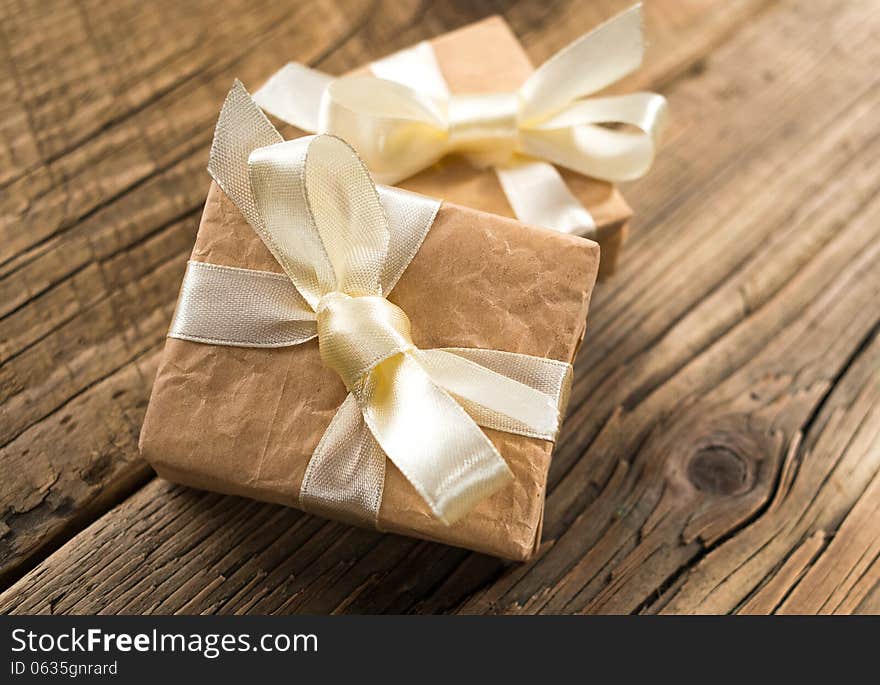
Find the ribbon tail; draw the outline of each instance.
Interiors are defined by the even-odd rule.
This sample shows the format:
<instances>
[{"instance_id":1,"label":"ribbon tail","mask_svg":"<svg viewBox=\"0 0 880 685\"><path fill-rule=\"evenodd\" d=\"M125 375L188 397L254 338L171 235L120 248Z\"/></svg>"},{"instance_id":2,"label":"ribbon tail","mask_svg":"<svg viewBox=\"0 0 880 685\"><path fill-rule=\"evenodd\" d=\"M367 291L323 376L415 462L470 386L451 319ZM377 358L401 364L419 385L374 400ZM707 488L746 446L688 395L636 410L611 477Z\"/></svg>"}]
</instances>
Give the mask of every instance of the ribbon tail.
<instances>
[{"instance_id":1,"label":"ribbon tail","mask_svg":"<svg viewBox=\"0 0 880 685\"><path fill-rule=\"evenodd\" d=\"M573 194L556 168L551 164L539 160L516 157L508 163L495 168L497 177L508 201L518 219L524 223L592 239L596 238L596 223L591 214Z\"/></svg>"},{"instance_id":2,"label":"ribbon tail","mask_svg":"<svg viewBox=\"0 0 880 685\"><path fill-rule=\"evenodd\" d=\"M259 233L263 228L263 220L258 209L251 189L248 171L248 159L251 152L259 148L282 142L283 138L256 105L248 92L240 81L235 81L225 100L216 126L209 158L208 170L213 179L241 212L250 225Z\"/></svg>"},{"instance_id":3,"label":"ribbon tail","mask_svg":"<svg viewBox=\"0 0 880 685\"><path fill-rule=\"evenodd\" d=\"M526 125L556 112L571 102L596 92L617 81L636 70L642 62L644 51L641 5L637 4L607 21L573 42L553 56L533 73L519 91L523 101L522 120Z\"/></svg>"},{"instance_id":4,"label":"ribbon tail","mask_svg":"<svg viewBox=\"0 0 880 685\"><path fill-rule=\"evenodd\" d=\"M556 116L534 127L522 131L520 140L523 153L549 160L559 165L589 176L613 182L634 180L645 174L652 165L666 119L667 108L664 96L652 93L634 93L627 95L587 99L575 103ZM607 128L606 124L625 125L638 130L634 131Z\"/></svg>"},{"instance_id":5,"label":"ribbon tail","mask_svg":"<svg viewBox=\"0 0 880 685\"><path fill-rule=\"evenodd\" d=\"M288 63L272 76L254 95L254 99L261 108L279 119L308 133L318 133L321 103L325 89L336 78L321 71L312 69L299 63Z\"/></svg>"},{"instance_id":6,"label":"ribbon tail","mask_svg":"<svg viewBox=\"0 0 880 685\"><path fill-rule=\"evenodd\" d=\"M490 350L459 348L418 350L418 359L432 380L450 393L479 425L506 432L553 441L557 435L569 396L571 379L571 366L566 363L527 355Z\"/></svg>"},{"instance_id":7,"label":"ribbon tail","mask_svg":"<svg viewBox=\"0 0 880 685\"><path fill-rule=\"evenodd\" d=\"M304 511L354 524L376 528L384 487L386 457L364 421L361 411L353 395L349 394L338 409L307 465L299 496L299 505Z\"/></svg>"},{"instance_id":8,"label":"ribbon tail","mask_svg":"<svg viewBox=\"0 0 880 685\"><path fill-rule=\"evenodd\" d=\"M453 397L434 382L411 354L399 354L378 365L352 392L357 399L367 425L387 456L410 482L438 519L449 524L461 518L480 502L510 482L513 476L508 466L491 442Z\"/></svg>"}]
</instances>

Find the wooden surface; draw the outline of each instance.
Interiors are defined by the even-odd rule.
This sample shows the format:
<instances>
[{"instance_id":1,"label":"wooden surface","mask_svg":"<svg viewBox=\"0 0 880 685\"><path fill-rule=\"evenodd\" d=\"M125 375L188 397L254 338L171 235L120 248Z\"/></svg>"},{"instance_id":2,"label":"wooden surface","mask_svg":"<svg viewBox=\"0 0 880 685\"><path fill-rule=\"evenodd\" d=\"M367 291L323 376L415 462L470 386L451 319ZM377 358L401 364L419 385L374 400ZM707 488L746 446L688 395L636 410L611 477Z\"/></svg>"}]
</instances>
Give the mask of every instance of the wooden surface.
<instances>
[{"instance_id":1,"label":"wooden surface","mask_svg":"<svg viewBox=\"0 0 880 685\"><path fill-rule=\"evenodd\" d=\"M280 507L186 489L158 480L137 455L137 434L208 182L204 169L213 123L233 76L255 86L289 58L336 72L498 11L506 17L537 63L628 2L419 2L120 2L3 2L0 28L0 611L17 613L252 612L880 612L880 117L880 5L875 1L654 0L646 5L650 60L628 86L652 87L669 96L672 118L661 156L649 176L624 188L637 215L619 274L596 292L567 422L552 464L543 546L534 562L517 566L450 547L353 529Z\"/></svg>"}]
</instances>

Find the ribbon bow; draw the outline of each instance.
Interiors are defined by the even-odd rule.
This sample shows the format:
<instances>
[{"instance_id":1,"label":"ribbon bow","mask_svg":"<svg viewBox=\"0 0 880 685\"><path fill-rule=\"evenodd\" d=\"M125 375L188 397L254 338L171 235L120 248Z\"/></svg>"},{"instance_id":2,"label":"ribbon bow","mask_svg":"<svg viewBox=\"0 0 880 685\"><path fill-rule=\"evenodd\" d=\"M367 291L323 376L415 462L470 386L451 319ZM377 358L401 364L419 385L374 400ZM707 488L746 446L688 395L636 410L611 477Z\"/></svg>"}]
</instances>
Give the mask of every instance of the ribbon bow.
<instances>
[{"instance_id":1,"label":"ribbon bow","mask_svg":"<svg viewBox=\"0 0 880 685\"><path fill-rule=\"evenodd\" d=\"M300 507L351 521L377 524L387 457L397 466L439 519L450 524L513 478L507 464L479 426L554 441L569 387L571 367L567 363L514 353L469 348L421 349L413 343L408 316L386 298L419 248L440 206L437 201L397 189L376 187L356 153L341 139L323 134L284 142L238 81L225 101L217 126L209 166L211 175L244 215L284 270L284 275L190 261L169 336L213 344L270 347L301 344L317 336L322 362L337 373L349 392L322 437L308 465L300 493Z\"/></svg>"},{"instance_id":2,"label":"ribbon bow","mask_svg":"<svg viewBox=\"0 0 880 685\"><path fill-rule=\"evenodd\" d=\"M667 111L665 97L645 92L605 97L588 97L633 72L640 65L644 51L641 26L641 7L636 5L575 41L542 65L516 92L469 95L450 95L428 42L372 64L373 76L349 76L336 79L297 64L288 64L257 93L256 100L266 110L304 130L334 133L352 143L379 183L396 183L429 166L451 152L461 152L479 166L494 165L512 207L521 220L581 234L594 226L592 219L567 188L549 162L595 178L615 182L632 180L645 174L651 167Z\"/></svg>"}]
</instances>

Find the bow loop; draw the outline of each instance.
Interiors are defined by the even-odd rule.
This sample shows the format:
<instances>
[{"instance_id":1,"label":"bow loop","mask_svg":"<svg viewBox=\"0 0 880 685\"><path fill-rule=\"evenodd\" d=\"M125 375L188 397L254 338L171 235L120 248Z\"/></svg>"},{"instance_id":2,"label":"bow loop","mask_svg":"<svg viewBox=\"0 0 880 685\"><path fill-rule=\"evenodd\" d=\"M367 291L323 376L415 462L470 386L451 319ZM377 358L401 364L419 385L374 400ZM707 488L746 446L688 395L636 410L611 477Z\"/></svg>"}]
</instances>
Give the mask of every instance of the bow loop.
<instances>
[{"instance_id":1,"label":"bow loop","mask_svg":"<svg viewBox=\"0 0 880 685\"><path fill-rule=\"evenodd\" d=\"M307 208L313 218L322 242L336 275L336 290L354 296L382 295L381 277L389 246L388 221L367 168L348 144L334 136L316 136L310 143L304 181Z\"/></svg>"},{"instance_id":2,"label":"bow loop","mask_svg":"<svg viewBox=\"0 0 880 685\"><path fill-rule=\"evenodd\" d=\"M311 136L252 150L248 160L249 174L254 197L262 219L262 237L305 299L315 310L321 298L329 292L338 291L354 295L382 295L381 277L388 249L389 233L386 217L368 172L350 147L334 136Z\"/></svg>"},{"instance_id":3,"label":"bow loop","mask_svg":"<svg viewBox=\"0 0 880 685\"><path fill-rule=\"evenodd\" d=\"M300 139L258 148L252 151L246 162L254 201L260 219L257 231L302 296L314 310L321 296L335 289L336 277L316 227L306 207L303 177L308 140Z\"/></svg>"}]
</instances>

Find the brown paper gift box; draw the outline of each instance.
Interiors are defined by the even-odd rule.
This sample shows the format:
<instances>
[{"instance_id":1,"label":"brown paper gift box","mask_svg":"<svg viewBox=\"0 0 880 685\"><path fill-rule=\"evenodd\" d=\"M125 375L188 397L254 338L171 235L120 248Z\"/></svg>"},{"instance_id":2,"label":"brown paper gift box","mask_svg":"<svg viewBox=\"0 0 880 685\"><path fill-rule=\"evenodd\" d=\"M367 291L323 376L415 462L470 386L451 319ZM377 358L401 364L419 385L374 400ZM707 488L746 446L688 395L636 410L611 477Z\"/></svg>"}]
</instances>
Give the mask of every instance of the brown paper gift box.
<instances>
[{"instance_id":1,"label":"brown paper gift box","mask_svg":"<svg viewBox=\"0 0 880 685\"><path fill-rule=\"evenodd\" d=\"M456 94L476 94L486 92L513 91L519 88L534 70L528 56L504 19L499 16L493 16L430 40L439 66L450 90ZM478 169L461 156L450 155L431 167L396 185L410 190L465 206L508 217L515 217L495 173L490 169ZM615 185L558 168L573 193L590 212L596 222L596 238L601 247L600 279L609 276L615 271L621 249L627 234L632 211ZM291 127L280 126L286 137L293 137ZM366 72L366 66L356 71Z\"/></svg>"},{"instance_id":2,"label":"brown paper gift box","mask_svg":"<svg viewBox=\"0 0 880 685\"><path fill-rule=\"evenodd\" d=\"M139 440L142 454L163 478L190 486L295 506L307 462L347 391L336 373L322 365L316 340L297 346L269 349L218 346L168 338ZM577 237L525 226L513 220L444 202L422 246L388 298L409 315L415 345L424 348L460 346L497 349L572 362L583 335L587 311L598 268L599 245ZM446 526L435 519L410 484L389 461L379 523L382 530L448 543L515 560L527 559L539 544L546 480L552 447L550 442L489 430L485 431L512 469L515 481L484 501L454 525ZM216 185L211 186L191 259L221 265L281 272L280 267L243 217Z\"/></svg>"}]
</instances>

